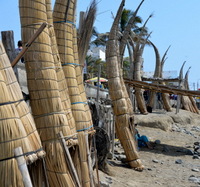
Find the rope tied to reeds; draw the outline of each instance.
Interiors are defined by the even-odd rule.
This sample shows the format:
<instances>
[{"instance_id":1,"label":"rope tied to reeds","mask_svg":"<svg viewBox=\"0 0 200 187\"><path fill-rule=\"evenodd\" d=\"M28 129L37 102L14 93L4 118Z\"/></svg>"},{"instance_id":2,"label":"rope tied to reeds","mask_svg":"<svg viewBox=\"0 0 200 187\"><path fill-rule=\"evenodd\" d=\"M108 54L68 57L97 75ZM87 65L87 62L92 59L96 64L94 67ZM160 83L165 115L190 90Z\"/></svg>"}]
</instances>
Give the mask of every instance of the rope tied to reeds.
<instances>
[{"instance_id":1,"label":"rope tied to reeds","mask_svg":"<svg viewBox=\"0 0 200 187\"><path fill-rule=\"evenodd\" d=\"M2 159L0 159L0 162L6 161L11 159L15 159L22 156L29 158L27 157L30 156L30 155L39 153L40 151L44 151L43 148L40 148L40 149L33 151L27 152L20 155L9 157Z\"/></svg>"},{"instance_id":2,"label":"rope tied to reeds","mask_svg":"<svg viewBox=\"0 0 200 187\"><path fill-rule=\"evenodd\" d=\"M62 66L73 65L78 66L82 66L82 65L75 63L63 63Z\"/></svg>"},{"instance_id":3,"label":"rope tied to reeds","mask_svg":"<svg viewBox=\"0 0 200 187\"><path fill-rule=\"evenodd\" d=\"M66 20L63 20L59 21L55 21L52 23L67 23L72 24L75 28L76 26L76 24L74 22Z\"/></svg>"},{"instance_id":4,"label":"rope tied to reeds","mask_svg":"<svg viewBox=\"0 0 200 187\"><path fill-rule=\"evenodd\" d=\"M12 104L18 103L24 101L24 99L22 99L17 101L13 101L1 103L0 102L0 106Z\"/></svg>"},{"instance_id":5,"label":"rope tied to reeds","mask_svg":"<svg viewBox=\"0 0 200 187\"><path fill-rule=\"evenodd\" d=\"M71 103L71 105L80 104L84 104L88 105L88 103L86 102L73 102L75 103Z\"/></svg>"},{"instance_id":6,"label":"rope tied to reeds","mask_svg":"<svg viewBox=\"0 0 200 187\"><path fill-rule=\"evenodd\" d=\"M93 128L95 126L93 125L92 125L89 127L77 130L77 132L80 132L89 130Z\"/></svg>"}]
</instances>

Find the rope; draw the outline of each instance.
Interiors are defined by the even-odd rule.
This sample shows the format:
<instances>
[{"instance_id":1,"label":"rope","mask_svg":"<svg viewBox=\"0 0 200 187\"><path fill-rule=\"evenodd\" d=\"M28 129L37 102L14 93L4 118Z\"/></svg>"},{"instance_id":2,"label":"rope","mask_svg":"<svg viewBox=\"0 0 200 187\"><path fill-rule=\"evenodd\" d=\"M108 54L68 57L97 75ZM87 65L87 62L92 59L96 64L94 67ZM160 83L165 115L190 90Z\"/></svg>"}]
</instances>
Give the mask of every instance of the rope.
<instances>
[{"instance_id":1,"label":"rope","mask_svg":"<svg viewBox=\"0 0 200 187\"><path fill-rule=\"evenodd\" d=\"M75 102L70 104L73 104L71 105L78 104L89 104L86 102Z\"/></svg>"},{"instance_id":2,"label":"rope","mask_svg":"<svg viewBox=\"0 0 200 187\"><path fill-rule=\"evenodd\" d=\"M90 127L85 128L77 130L77 132L79 132L91 129L93 126L92 124Z\"/></svg>"},{"instance_id":3,"label":"rope","mask_svg":"<svg viewBox=\"0 0 200 187\"><path fill-rule=\"evenodd\" d=\"M72 22L67 20L64 20L60 21L56 21L52 23L69 23L75 26L76 26L75 23Z\"/></svg>"},{"instance_id":4,"label":"rope","mask_svg":"<svg viewBox=\"0 0 200 187\"><path fill-rule=\"evenodd\" d=\"M11 104L12 104L24 101L24 99L20 99L22 100L14 101L10 102L0 103L0 106Z\"/></svg>"},{"instance_id":5,"label":"rope","mask_svg":"<svg viewBox=\"0 0 200 187\"><path fill-rule=\"evenodd\" d=\"M27 156L32 154L36 154L38 152L43 151L43 148L42 148L38 149L38 150L25 153L22 154L17 156L10 157L3 159L0 160L0 162L9 160L15 158L17 158L23 156Z\"/></svg>"},{"instance_id":6,"label":"rope","mask_svg":"<svg viewBox=\"0 0 200 187\"><path fill-rule=\"evenodd\" d=\"M64 66L69 65L82 66L80 64L74 63L65 63L61 65Z\"/></svg>"}]
</instances>

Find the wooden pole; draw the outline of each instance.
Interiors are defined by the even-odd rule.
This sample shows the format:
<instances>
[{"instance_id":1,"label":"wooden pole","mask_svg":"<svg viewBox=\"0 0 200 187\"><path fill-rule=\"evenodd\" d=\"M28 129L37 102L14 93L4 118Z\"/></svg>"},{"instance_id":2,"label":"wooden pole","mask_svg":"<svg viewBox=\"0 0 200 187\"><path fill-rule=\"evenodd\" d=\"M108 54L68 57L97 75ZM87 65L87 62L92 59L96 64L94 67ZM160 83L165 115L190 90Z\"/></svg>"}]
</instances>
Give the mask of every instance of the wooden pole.
<instances>
[{"instance_id":1,"label":"wooden pole","mask_svg":"<svg viewBox=\"0 0 200 187\"><path fill-rule=\"evenodd\" d=\"M113 113L113 120L111 121L112 125L112 159L114 159L114 153L115 139L115 117Z\"/></svg>"},{"instance_id":2,"label":"wooden pole","mask_svg":"<svg viewBox=\"0 0 200 187\"><path fill-rule=\"evenodd\" d=\"M98 168L98 161L97 154L96 143L96 139L94 134L93 139L94 146L95 160L96 173L97 175L98 187L100 187L100 182Z\"/></svg>"},{"instance_id":3,"label":"wooden pole","mask_svg":"<svg viewBox=\"0 0 200 187\"><path fill-rule=\"evenodd\" d=\"M93 175L92 164L90 152L88 140L88 132L85 132L86 147L87 154L88 160L88 165L90 177L90 183L91 187L94 187L94 179Z\"/></svg>"},{"instance_id":4,"label":"wooden pole","mask_svg":"<svg viewBox=\"0 0 200 187\"><path fill-rule=\"evenodd\" d=\"M13 68L17 63L23 56L25 53L35 40L41 33L45 28L47 25L48 24L44 22L37 31L31 38L22 50L12 62L11 64Z\"/></svg>"},{"instance_id":5,"label":"wooden pole","mask_svg":"<svg viewBox=\"0 0 200 187\"><path fill-rule=\"evenodd\" d=\"M12 31L3 31L1 32L2 38L2 42L4 46L6 52L11 63L14 60L16 56L15 51L14 36L14 32Z\"/></svg>"},{"instance_id":6,"label":"wooden pole","mask_svg":"<svg viewBox=\"0 0 200 187\"><path fill-rule=\"evenodd\" d=\"M97 94L96 101L99 102L99 95L100 87L100 83L101 69L101 65L99 65L98 68L98 73L97 86Z\"/></svg>"},{"instance_id":7,"label":"wooden pole","mask_svg":"<svg viewBox=\"0 0 200 187\"><path fill-rule=\"evenodd\" d=\"M181 96L179 95L177 95L177 103L176 110L176 114L180 113L179 112L181 101ZM181 89L182 81L182 79L180 79L178 89Z\"/></svg>"},{"instance_id":8,"label":"wooden pole","mask_svg":"<svg viewBox=\"0 0 200 187\"><path fill-rule=\"evenodd\" d=\"M45 160L46 159L42 158L42 162L43 168L45 179L46 187L49 187L48 176L47 177L46 165Z\"/></svg>"},{"instance_id":9,"label":"wooden pole","mask_svg":"<svg viewBox=\"0 0 200 187\"><path fill-rule=\"evenodd\" d=\"M22 175L23 181L25 187L33 187L30 177L26 163L26 161L23 155L23 152L21 147L16 148L14 150L14 154L16 157L16 158L18 165L20 171Z\"/></svg>"},{"instance_id":10,"label":"wooden pole","mask_svg":"<svg viewBox=\"0 0 200 187\"><path fill-rule=\"evenodd\" d=\"M60 130L60 133L58 134L61 139L61 143L65 151L66 155L66 160L71 174L73 179L74 179L75 182L77 187L81 187L79 179L74 165L68 148L66 145L65 138L64 140L63 134Z\"/></svg>"}]
</instances>

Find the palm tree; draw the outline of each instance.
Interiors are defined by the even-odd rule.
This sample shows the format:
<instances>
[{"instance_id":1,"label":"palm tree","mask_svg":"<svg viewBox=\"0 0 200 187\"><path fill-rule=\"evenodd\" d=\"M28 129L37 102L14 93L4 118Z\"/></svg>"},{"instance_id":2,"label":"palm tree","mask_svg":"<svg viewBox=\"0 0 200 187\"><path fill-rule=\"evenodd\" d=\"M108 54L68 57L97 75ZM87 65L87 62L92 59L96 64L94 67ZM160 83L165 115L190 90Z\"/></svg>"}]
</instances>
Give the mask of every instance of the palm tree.
<instances>
[{"instance_id":1,"label":"palm tree","mask_svg":"<svg viewBox=\"0 0 200 187\"><path fill-rule=\"evenodd\" d=\"M108 77L106 75L106 65L105 61L103 61L99 58L92 57L91 55L87 56L86 56L87 72L87 74L90 76L86 78L90 78L98 76L98 66L101 65L101 76L106 77L104 78Z\"/></svg>"},{"instance_id":2,"label":"palm tree","mask_svg":"<svg viewBox=\"0 0 200 187\"><path fill-rule=\"evenodd\" d=\"M134 14L134 12L128 9L126 9L124 8L121 16L120 23L120 31L122 32L124 31L126 26L127 26L129 20ZM135 19L133 25L132 23L132 27L133 31L137 33L137 32L139 29L140 28L136 25L139 23L142 23L142 18L138 16L135 16Z\"/></svg>"}]
</instances>

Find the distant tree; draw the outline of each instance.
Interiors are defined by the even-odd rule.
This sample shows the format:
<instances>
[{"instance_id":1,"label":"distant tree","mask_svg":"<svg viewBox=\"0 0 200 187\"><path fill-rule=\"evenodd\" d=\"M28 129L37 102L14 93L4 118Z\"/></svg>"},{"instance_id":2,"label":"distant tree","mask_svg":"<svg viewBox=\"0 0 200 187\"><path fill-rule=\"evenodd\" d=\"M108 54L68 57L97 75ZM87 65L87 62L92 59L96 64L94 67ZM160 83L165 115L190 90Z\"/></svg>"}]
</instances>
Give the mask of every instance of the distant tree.
<instances>
[{"instance_id":1,"label":"distant tree","mask_svg":"<svg viewBox=\"0 0 200 187\"><path fill-rule=\"evenodd\" d=\"M106 78L107 77L106 74L106 65L105 61L103 61L99 58L92 57L91 55L87 56L86 57L87 68L88 78L92 78L98 76L98 66L101 65L101 76Z\"/></svg>"}]
</instances>

